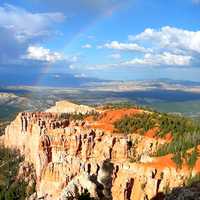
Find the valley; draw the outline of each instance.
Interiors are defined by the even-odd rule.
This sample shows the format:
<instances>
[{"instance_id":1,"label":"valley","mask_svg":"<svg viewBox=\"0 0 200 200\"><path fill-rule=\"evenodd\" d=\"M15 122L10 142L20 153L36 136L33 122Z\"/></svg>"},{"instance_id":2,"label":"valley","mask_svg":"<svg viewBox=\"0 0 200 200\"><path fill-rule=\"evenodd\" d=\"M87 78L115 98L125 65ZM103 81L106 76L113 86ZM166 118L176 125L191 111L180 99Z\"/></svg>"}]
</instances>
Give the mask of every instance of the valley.
<instances>
[{"instance_id":1,"label":"valley","mask_svg":"<svg viewBox=\"0 0 200 200\"><path fill-rule=\"evenodd\" d=\"M200 93L198 90L200 84L195 82L186 82L177 81L175 82L167 80L169 81L138 81L125 83L121 82L97 83L93 83L93 85L70 88L61 87L57 88L55 87L33 86L0 86L0 119L8 120L13 118L19 111L42 111L55 104L56 101L67 99L71 101L89 105L98 105L113 102L128 102L134 104L152 108L158 111L163 112L174 113L195 118L198 119L200 115Z\"/></svg>"}]
</instances>

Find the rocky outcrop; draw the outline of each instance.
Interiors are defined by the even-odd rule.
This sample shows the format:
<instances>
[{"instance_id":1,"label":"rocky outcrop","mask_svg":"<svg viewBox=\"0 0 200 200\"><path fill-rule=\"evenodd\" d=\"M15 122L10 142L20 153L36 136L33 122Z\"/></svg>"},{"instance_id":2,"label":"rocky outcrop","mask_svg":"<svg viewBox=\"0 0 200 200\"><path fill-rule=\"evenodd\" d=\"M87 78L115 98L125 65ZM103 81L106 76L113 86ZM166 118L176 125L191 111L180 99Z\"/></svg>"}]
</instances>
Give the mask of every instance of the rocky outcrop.
<instances>
[{"instance_id":1,"label":"rocky outcrop","mask_svg":"<svg viewBox=\"0 0 200 200\"><path fill-rule=\"evenodd\" d=\"M94 112L95 110L94 108L84 105L79 105L72 103L68 101L58 101L60 102L56 102L56 105L48 109L46 112L57 113L79 113L84 114Z\"/></svg>"},{"instance_id":2,"label":"rocky outcrop","mask_svg":"<svg viewBox=\"0 0 200 200\"><path fill-rule=\"evenodd\" d=\"M37 197L52 200L60 199L64 200L71 196L75 198L86 189L90 192L91 196L100 199L127 200L145 200L154 198L158 193L163 193L170 188L182 186L191 173L184 169L179 170L166 164L165 167L154 165L155 158L150 157L164 141L142 136L137 134L125 135L107 132L104 129L94 128L93 122L76 120L68 121L70 120L61 117L58 113L40 112L33 113L20 113L14 121L6 128L6 132L3 138L5 147L16 148L24 155L26 161L33 164L36 171L37 183L36 181ZM75 108L64 107L63 110L67 112L78 112L76 105ZM71 104L64 104L66 105L71 106Z\"/></svg>"}]
</instances>

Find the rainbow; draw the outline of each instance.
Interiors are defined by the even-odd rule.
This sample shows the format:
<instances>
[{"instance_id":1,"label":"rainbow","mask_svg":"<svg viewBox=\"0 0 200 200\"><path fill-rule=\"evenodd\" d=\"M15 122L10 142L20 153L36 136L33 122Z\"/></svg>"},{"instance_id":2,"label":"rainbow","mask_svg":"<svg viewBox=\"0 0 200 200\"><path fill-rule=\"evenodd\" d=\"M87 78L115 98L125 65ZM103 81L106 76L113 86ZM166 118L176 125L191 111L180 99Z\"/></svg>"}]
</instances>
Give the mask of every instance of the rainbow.
<instances>
[{"instance_id":1,"label":"rainbow","mask_svg":"<svg viewBox=\"0 0 200 200\"><path fill-rule=\"evenodd\" d=\"M74 35L71 39L61 50L63 53L64 55L64 53L74 41L78 40L82 35L84 33L88 32L88 30L95 26L99 22L104 19L110 17L117 11L125 5L126 1L125 3L124 0L117 3L113 3L113 5L111 6L99 15L88 24L82 28L75 34ZM52 64L48 63L50 64L45 64L45 65L42 69L39 76L38 77L35 83L35 86L39 86L42 81L44 77L45 74L46 76L49 72L52 66Z\"/></svg>"}]
</instances>

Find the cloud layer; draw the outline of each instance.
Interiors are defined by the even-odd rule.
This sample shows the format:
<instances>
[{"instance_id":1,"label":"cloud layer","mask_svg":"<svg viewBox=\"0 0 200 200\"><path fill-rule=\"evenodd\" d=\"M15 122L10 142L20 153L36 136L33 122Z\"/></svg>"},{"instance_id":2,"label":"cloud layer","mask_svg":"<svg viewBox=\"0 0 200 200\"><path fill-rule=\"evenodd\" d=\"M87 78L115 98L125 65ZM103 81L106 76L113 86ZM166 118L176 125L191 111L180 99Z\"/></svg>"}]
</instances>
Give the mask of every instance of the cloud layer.
<instances>
[{"instance_id":1,"label":"cloud layer","mask_svg":"<svg viewBox=\"0 0 200 200\"><path fill-rule=\"evenodd\" d=\"M54 62L61 59L61 55L58 53L53 53L49 50L42 47L36 47L33 45L42 42L44 38L46 39L51 37L57 34L57 32L54 28L55 25L61 23L66 19L63 13L57 12L46 12L40 13L34 12L30 12L22 8L8 4L4 4L3 6L0 6L0 42L1 46L0 53L0 64L7 65L10 67L17 64L20 65L26 65L30 66L30 59L32 60ZM27 52L26 59L22 59ZM37 63L38 67L40 64L38 61Z\"/></svg>"},{"instance_id":2,"label":"cloud layer","mask_svg":"<svg viewBox=\"0 0 200 200\"><path fill-rule=\"evenodd\" d=\"M151 45L160 49L168 49L169 51L178 52L185 52L192 51L198 53L200 53L200 31L191 31L168 26L164 26L166 27L163 27L159 30L148 28L144 30L145 31L137 35L130 35L129 38L132 41L147 42L151 44Z\"/></svg>"},{"instance_id":3,"label":"cloud layer","mask_svg":"<svg viewBox=\"0 0 200 200\"><path fill-rule=\"evenodd\" d=\"M53 52L49 50L51 49L47 49L43 47L39 46L29 46L27 50L27 54L23 57L26 59L41 61L53 63L59 61L60 61L64 59L63 55L57 52Z\"/></svg>"},{"instance_id":4,"label":"cloud layer","mask_svg":"<svg viewBox=\"0 0 200 200\"><path fill-rule=\"evenodd\" d=\"M151 52L151 49L147 49L135 43L121 43L117 41L112 41L112 42L104 44L103 47L105 48L117 50L128 51L143 52L143 53L150 52Z\"/></svg>"},{"instance_id":5,"label":"cloud layer","mask_svg":"<svg viewBox=\"0 0 200 200\"><path fill-rule=\"evenodd\" d=\"M122 63L122 65L124 65L131 66L131 65L135 66L139 65L150 66L162 66L160 65L169 66L187 66L190 64L191 60L191 56L187 56L175 54L172 54L168 52L165 52L161 54L145 54L143 58L136 58L132 60Z\"/></svg>"},{"instance_id":6,"label":"cloud layer","mask_svg":"<svg viewBox=\"0 0 200 200\"><path fill-rule=\"evenodd\" d=\"M47 64L54 67L51 68L58 69L62 72L69 71L78 74L87 74L89 69L93 69L91 75L95 74L99 75L102 69L110 73L111 77L116 68L116 73L122 70L129 72L134 71L136 67L149 70L153 68L159 71L162 68L178 69L183 68L183 70L200 66L200 30L192 30L193 24L189 26L191 29L168 26L158 27L154 23L152 28L145 28L145 22L141 22L142 26L138 25L134 30L134 34L128 36L131 32L133 26L128 26L129 22L132 18L128 19L123 30L116 31L120 27L117 25L124 23L124 17L120 19L116 17L124 16L123 12L119 12L119 15L112 15L114 11L124 3L124 0L79 0L75 1L65 0L56 1L48 0L30 0L30 5L27 3L19 3L12 1L16 6L8 4L0 4L0 71L5 64L8 70L18 66L38 66L27 68L27 71L37 68L42 70ZM195 4L199 4L199 0L193 0ZM198 7L197 5L191 5L191 7ZM186 23L184 27L188 27ZM107 26L105 30L103 26ZM109 20L106 20L108 16Z\"/></svg>"},{"instance_id":7,"label":"cloud layer","mask_svg":"<svg viewBox=\"0 0 200 200\"><path fill-rule=\"evenodd\" d=\"M35 37L48 36L53 32L50 31L51 27L54 23L58 23L62 22L65 18L65 16L61 13L57 12L53 13L33 13L29 12L24 9L8 4L3 5L5 6L0 7L0 25L1 27L6 29L13 33L16 38L20 41L25 41L23 40L31 39Z\"/></svg>"},{"instance_id":8,"label":"cloud layer","mask_svg":"<svg viewBox=\"0 0 200 200\"><path fill-rule=\"evenodd\" d=\"M86 45L82 45L83 50L84 49L88 49L92 48L92 45L90 44L84 44Z\"/></svg>"},{"instance_id":9,"label":"cloud layer","mask_svg":"<svg viewBox=\"0 0 200 200\"><path fill-rule=\"evenodd\" d=\"M200 49L200 31L191 31L174 27L166 26L159 29L146 28L143 32L137 34L128 36L128 42L124 43L117 41L113 41L109 43L104 44L103 47L113 50L124 51L129 51L133 53L126 61L121 61L118 63L113 63L98 65L99 69L101 65L102 68L109 67L135 67L139 66L148 67L148 66L155 67L195 67L200 66L200 61L199 57ZM140 55L134 53L135 52L139 52Z\"/></svg>"}]
</instances>

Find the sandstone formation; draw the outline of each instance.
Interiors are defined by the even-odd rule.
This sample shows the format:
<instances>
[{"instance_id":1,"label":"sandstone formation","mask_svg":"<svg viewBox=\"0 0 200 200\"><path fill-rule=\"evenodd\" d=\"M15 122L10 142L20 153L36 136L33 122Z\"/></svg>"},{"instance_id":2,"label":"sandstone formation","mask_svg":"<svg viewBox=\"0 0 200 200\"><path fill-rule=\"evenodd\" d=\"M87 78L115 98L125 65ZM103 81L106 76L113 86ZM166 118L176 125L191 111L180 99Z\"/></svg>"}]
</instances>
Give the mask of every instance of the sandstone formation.
<instances>
[{"instance_id":1,"label":"sandstone formation","mask_svg":"<svg viewBox=\"0 0 200 200\"><path fill-rule=\"evenodd\" d=\"M95 110L94 108L84 105L79 105L72 103L68 101L60 101L55 103L57 104L46 111L46 112L57 113L79 113L84 114L92 112L96 111Z\"/></svg>"},{"instance_id":2,"label":"sandstone formation","mask_svg":"<svg viewBox=\"0 0 200 200\"><path fill-rule=\"evenodd\" d=\"M64 200L71 196L75 197L86 189L90 192L91 196L98 199L129 200L150 200L172 188L182 186L190 175L190 173L195 174L195 170L191 171L184 169L179 169L166 163L158 163L156 158L150 156L155 152L159 145L163 144L166 141L136 134L125 135L117 133L113 133L98 126L98 123L91 120L71 120L61 117L60 113L66 112L67 113L83 113L94 112L95 108L75 105L68 102L58 102L55 107L51 108L46 112L20 113L16 118L6 129L5 135L3 136L4 146L12 148L17 148L25 157L26 162L33 164L36 171L36 179L37 198L41 198L51 200Z\"/></svg>"}]
</instances>

